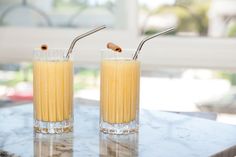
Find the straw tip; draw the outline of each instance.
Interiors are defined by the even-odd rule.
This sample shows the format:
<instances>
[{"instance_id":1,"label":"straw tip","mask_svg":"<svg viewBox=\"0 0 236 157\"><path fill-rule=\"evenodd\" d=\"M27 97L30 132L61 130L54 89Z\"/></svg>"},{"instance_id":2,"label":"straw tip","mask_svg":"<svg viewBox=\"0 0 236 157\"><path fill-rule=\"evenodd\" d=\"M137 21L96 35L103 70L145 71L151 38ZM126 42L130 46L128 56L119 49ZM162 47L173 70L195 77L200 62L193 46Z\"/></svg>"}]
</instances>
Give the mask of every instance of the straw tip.
<instances>
[{"instance_id":1,"label":"straw tip","mask_svg":"<svg viewBox=\"0 0 236 157\"><path fill-rule=\"evenodd\" d=\"M104 25L99 26L105 28L108 26Z\"/></svg>"},{"instance_id":2,"label":"straw tip","mask_svg":"<svg viewBox=\"0 0 236 157\"><path fill-rule=\"evenodd\" d=\"M174 26L167 28L172 31L176 29L176 27Z\"/></svg>"}]
</instances>

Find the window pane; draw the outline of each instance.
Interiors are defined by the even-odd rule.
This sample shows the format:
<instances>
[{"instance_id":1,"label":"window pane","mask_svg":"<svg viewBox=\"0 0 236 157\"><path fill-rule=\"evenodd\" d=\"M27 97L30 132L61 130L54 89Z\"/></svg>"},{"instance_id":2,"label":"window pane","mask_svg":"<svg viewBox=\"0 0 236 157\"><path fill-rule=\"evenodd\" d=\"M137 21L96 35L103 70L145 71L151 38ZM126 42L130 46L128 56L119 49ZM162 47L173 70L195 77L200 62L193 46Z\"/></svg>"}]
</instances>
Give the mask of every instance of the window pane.
<instances>
[{"instance_id":1,"label":"window pane","mask_svg":"<svg viewBox=\"0 0 236 157\"><path fill-rule=\"evenodd\" d=\"M6 0L0 0L0 26L23 26L46 27L73 27L86 28L104 24L112 28L117 28L122 29L126 27L126 15L127 13L125 9L123 0L118 2L117 0L14 0L10 1ZM116 22L120 20L121 17L123 22Z\"/></svg>"},{"instance_id":2,"label":"window pane","mask_svg":"<svg viewBox=\"0 0 236 157\"><path fill-rule=\"evenodd\" d=\"M13 105L25 102L32 102L33 98L32 87L32 65L28 63L23 63L19 64L0 64L0 106L6 107L10 105Z\"/></svg>"},{"instance_id":3,"label":"window pane","mask_svg":"<svg viewBox=\"0 0 236 157\"><path fill-rule=\"evenodd\" d=\"M172 26L177 26L177 30L172 34L180 36L202 36L225 37L236 37L236 1L228 0L171 0L155 1L151 1L139 0L139 26L141 34L151 34L156 32L162 29Z\"/></svg>"},{"instance_id":4,"label":"window pane","mask_svg":"<svg viewBox=\"0 0 236 157\"><path fill-rule=\"evenodd\" d=\"M236 116L234 115L236 112L236 92L235 88L236 84L236 73L229 71L216 70L204 69L193 69L171 68L160 68L155 71L142 71L142 74L140 86L140 104L141 108L152 110L154 109L159 110L165 111L182 112L217 112L217 120L223 122L227 123L236 124ZM99 101L99 76L95 69L94 73L95 72L89 80L87 77L87 82L88 86L82 89L76 91L76 97L95 100ZM83 80L79 74L76 79L79 87L79 77L82 84Z\"/></svg>"},{"instance_id":5,"label":"window pane","mask_svg":"<svg viewBox=\"0 0 236 157\"><path fill-rule=\"evenodd\" d=\"M232 114L236 114L236 73L229 71L202 69L163 68L159 68L155 71L142 71L140 91L140 102L141 108L154 110L153 109L168 111L195 112L203 111L201 112L214 112L218 113L218 120L224 122L236 124L236 117ZM32 78L32 63L22 63L20 64L0 64L0 108L14 105L18 105L33 101ZM77 98L80 98L94 100L99 100L100 77L98 68L88 68L75 66L74 75L74 90L75 104Z\"/></svg>"}]
</instances>

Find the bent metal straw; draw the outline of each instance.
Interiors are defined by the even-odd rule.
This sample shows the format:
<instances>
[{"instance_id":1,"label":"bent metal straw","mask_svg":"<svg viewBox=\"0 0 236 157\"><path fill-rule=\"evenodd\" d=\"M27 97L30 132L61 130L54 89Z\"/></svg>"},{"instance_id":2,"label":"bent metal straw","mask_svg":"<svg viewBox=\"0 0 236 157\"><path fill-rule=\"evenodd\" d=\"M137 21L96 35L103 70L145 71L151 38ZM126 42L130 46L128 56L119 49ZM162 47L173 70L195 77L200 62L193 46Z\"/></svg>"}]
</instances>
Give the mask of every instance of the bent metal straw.
<instances>
[{"instance_id":1,"label":"bent metal straw","mask_svg":"<svg viewBox=\"0 0 236 157\"><path fill-rule=\"evenodd\" d=\"M158 36L168 33L174 30L176 28L172 27L170 28L169 28L163 31L150 36L143 39L138 46L137 50L136 51L133 56L133 60L136 60L137 59L140 52L142 48L142 47L146 41L147 41Z\"/></svg>"},{"instance_id":2,"label":"bent metal straw","mask_svg":"<svg viewBox=\"0 0 236 157\"><path fill-rule=\"evenodd\" d=\"M94 33L106 28L106 26L104 25L101 26L87 32L76 37L72 42L68 50L68 52L66 56L66 58L68 58L69 60L70 54L71 54L74 47L77 41L81 39Z\"/></svg>"}]
</instances>

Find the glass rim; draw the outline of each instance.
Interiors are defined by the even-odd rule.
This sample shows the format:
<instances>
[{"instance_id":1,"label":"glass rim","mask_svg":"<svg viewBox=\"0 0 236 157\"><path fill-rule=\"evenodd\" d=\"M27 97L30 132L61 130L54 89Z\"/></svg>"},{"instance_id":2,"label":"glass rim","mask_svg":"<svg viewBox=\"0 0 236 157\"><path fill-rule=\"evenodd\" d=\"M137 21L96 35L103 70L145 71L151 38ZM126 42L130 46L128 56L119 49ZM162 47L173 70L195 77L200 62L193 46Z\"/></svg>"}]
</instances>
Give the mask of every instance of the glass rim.
<instances>
[{"instance_id":1,"label":"glass rim","mask_svg":"<svg viewBox=\"0 0 236 157\"><path fill-rule=\"evenodd\" d=\"M123 49L122 52L117 52L110 49L102 49L101 52L101 59L104 60L126 60L133 61L133 57L135 52L135 49L130 49L126 48L128 49Z\"/></svg>"},{"instance_id":2,"label":"glass rim","mask_svg":"<svg viewBox=\"0 0 236 157\"><path fill-rule=\"evenodd\" d=\"M54 48L48 48L45 50L44 50L40 48L35 48L34 47L33 52L42 52L47 51L51 52L60 51L60 52L65 51L67 52L69 48L56 48L52 47ZM73 49L72 53L73 52L77 51L78 53L79 49L77 48Z\"/></svg>"},{"instance_id":3,"label":"glass rim","mask_svg":"<svg viewBox=\"0 0 236 157\"><path fill-rule=\"evenodd\" d=\"M124 52L131 53L131 52L135 53L136 49L132 48L125 48L123 49L122 47L122 52L117 52L115 53L120 53ZM105 49L100 49L101 52L116 52L112 50L107 48L103 48Z\"/></svg>"}]
</instances>

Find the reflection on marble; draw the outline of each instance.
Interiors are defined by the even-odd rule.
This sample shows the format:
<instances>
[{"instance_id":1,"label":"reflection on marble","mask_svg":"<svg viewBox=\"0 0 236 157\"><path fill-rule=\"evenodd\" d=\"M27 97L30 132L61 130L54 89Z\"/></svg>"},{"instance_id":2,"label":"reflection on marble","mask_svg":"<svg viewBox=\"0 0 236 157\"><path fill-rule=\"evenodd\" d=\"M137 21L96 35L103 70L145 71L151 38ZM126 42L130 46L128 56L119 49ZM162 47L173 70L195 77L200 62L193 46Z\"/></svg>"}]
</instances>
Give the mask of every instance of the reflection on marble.
<instances>
[{"instance_id":1,"label":"reflection on marble","mask_svg":"<svg viewBox=\"0 0 236 157\"><path fill-rule=\"evenodd\" d=\"M100 157L137 157L138 155L138 133L126 135L112 135L101 133L100 134L100 144L99 142L100 150Z\"/></svg>"},{"instance_id":2,"label":"reflection on marble","mask_svg":"<svg viewBox=\"0 0 236 157\"><path fill-rule=\"evenodd\" d=\"M32 104L9 108L0 109L0 149L9 152L9 154L15 154L15 156L27 157L38 156L64 156L80 156L84 157L105 156L132 156L147 157L151 156L166 157L180 156L181 157L206 157L215 154L235 145L236 145L236 126L219 123L213 121L170 113L148 110L140 110L140 125L139 134L135 134L126 136L117 136L104 135L99 133L99 105L88 105L84 104L75 105L74 114L74 132L67 136L55 135L57 136L34 136L33 129L33 108Z\"/></svg>"},{"instance_id":3,"label":"reflection on marble","mask_svg":"<svg viewBox=\"0 0 236 157\"><path fill-rule=\"evenodd\" d=\"M8 152L0 149L0 157L20 157L15 155L16 154L10 153Z\"/></svg>"},{"instance_id":4,"label":"reflection on marble","mask_svg":"<svg viewBox=\"0 0 236 157\"><path fill-rule=\"evenodd\" d=\"M46 157L50 156L67 157L72 157L73 155L73 134L71 133L63 134L59 135L55 134L56 135L44 134L40 134L36 133L34 137L34 157Z\"/></svg>"}]
</instances>

